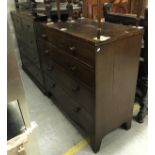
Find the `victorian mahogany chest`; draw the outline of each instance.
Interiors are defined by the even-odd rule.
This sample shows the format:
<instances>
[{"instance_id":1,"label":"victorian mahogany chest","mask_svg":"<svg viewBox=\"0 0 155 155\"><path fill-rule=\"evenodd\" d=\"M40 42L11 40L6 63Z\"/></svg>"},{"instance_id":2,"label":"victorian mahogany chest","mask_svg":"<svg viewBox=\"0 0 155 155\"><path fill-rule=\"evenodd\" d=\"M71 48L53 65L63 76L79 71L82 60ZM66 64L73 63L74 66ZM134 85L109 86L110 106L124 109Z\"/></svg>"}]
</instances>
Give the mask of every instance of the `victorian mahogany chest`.
<instances>
[{"instance_id":1,"label":"victorian mahogany chest","mask_svg":"<svg viewBox=\"0 0 155 155\"><path fill-rule=\"evenodd\" d=\"M36 21L29 21L33 26L30 32L21 37L18 37L18 33L25 30L20 30L20 26L16 25L16 32L22 60L24 67L29 67L31 71L35 67L41 77L39 79L46 91L60 108L66 113L68 117L90 137L91 141L91 145L94 151L95 152L99 151L100 145L103 137L111 131L123 125L128 130L131 126L132 114L135 92L137 77L142 36L143 34L143 30L130 26L126 26L109 23L103 23L103 28L102 33L103 37L103 41L99 41L95 39L97 32L97 23L89 19L79 19L72 23L63 22L51 24L48 24L44 22ZM28 50L33 49L31 52L28 51L22 54L22 50L25 45L23 39L27 39L27 35L29 35L35 36L37 48L33 48L31 43L27 46ZM32 65L29 65L29 59L37 56L38 61L31 60L36 64ZM34 75L33 75L36 80L39 76L32 71ZM32 37L30 37L25 43L29 43ZM27 22L22 26L27 28ZM27 60L27 63L23 62ZM42 84L42 78L44 82ZM13 19L16 20L15 16Z\"/></svg>"}]
</instances>

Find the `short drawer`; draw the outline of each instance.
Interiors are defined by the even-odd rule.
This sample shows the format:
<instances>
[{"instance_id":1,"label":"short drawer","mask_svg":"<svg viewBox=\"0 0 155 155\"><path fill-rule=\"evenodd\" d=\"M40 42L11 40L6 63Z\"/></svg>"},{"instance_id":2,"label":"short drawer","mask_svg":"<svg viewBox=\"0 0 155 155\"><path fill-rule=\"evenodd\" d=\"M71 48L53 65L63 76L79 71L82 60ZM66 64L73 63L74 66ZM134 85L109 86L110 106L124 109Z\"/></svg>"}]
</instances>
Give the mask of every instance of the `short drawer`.
<instances>
[{"instance_id":1,"label":"short drawer","mask_svg":"<svg viewBox=\"0 0 155 155\"><path fill-rule=\"evenodd\" d=\"M73 101L64 90L61 86L52 79L47 77L46 75L45 79L48 90L48 91L52 93L52 97L69 117L80 127L88 133L93 133L93 116L86 112L85 109L76 102Z\"/></svg>"},{"instance_id":2,"label":"short drawer","mask_svg":"<svg viewBox=\"0 0 155 155\"><path fill-rule=\"evenodd\" d=\"M21 55L22 64L24 65L24 66L30 73L33 77L34 78L42 85L43 85L43 80L41 70L40 70L36 67L23 55Z\"/></svg>"},{"instance_id":3,"label":"short drawer","mask_svg":"<svg viewBox=\"0 0 155 155\"><path fill-rule=\"evenodd\" d=\"M90 43L80 41L79 39L75 38L64 33L60 31L60 32L56 30L46 27L46 28L43 26L41 24L39 29L38 32L39 37L50 42L54 45L62 49L69 54L78 59L84 62L89 65L89 66L94 67L95 62L95 58L94 47L89 44Z\"/></svg>"},{"instance_id":4,"label":"short drawer","mask_svg":"<svg viewBox=\"0 0 155 155\"><path fill-rule=\"evenodd\" d=\"M87 66L79 62L71 56L67 54L62 50L58 48L57 48L51 44L52 43L40 41L40 49L44 58L44 61L47 62L53 61L58 64L63 68L65 69L65 71L73 77L80 80L80 81L84 83L90 87L94 87L95 82L94 78L95 78L94 74L94 70L93 70Z\"/></svg>"},{"instance_id":5,"label":"short drawer","mask_svg":"<svg viewBox=\"0 0 155 155\"><path fill-rule=\"evenodd\" d=\"M39 57L37 51L34 49L32 49L26 46L24 43L20 42L19 47L21 55L22 54L29 58L39 69L40 67Z\"/></svg>"},{"instance_id":6,"label":"short drawer","mask_svg":"<svg viewBox=\"0 0 155 155\"><path fill-rule=\"evenodd\" d=\"M62 67L51 61L46 63L43 61L44 63L43 68L45 72L49 77L53 78L56 82L60 84L68 94L70 96L76 101L87 111L91 114L94 114L94 93L90 90L84 86L79 83L79 81L75 80L68 75L63 71Z\"/></svg>"}]
</instances>

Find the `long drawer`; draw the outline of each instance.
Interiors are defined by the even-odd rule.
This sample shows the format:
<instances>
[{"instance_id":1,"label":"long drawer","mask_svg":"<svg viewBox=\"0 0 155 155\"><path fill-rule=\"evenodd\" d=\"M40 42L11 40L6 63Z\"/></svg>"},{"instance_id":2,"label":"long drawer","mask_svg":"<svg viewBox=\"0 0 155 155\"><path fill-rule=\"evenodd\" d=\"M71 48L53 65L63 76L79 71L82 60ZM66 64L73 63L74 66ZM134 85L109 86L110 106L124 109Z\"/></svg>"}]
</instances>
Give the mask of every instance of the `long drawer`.
<instances>
[{"instance_id":1,"label":"long drawer","mask_svg":"<svg viewBox=\"0 0 155 155\"><path fill-rule=\"evenodd\" d=\"M20 17L16 15L12 14L13 22L16 30L21 31L22 29L22 22Z\"/></svg>"},{"instance_id":2,"label":"long drawer","mask_svg":"<svg viewBox=\"0 0 155 155\"><path fill-rule=\"evenodd\" d=\"M43 79L42 75L41 70L40 70L31 63L25 56L26 55L21 55L22 63L24 67L28 70L33 77L35 79L43 86L44 85L43 80Z\"/></svg>"},{"instance_id":3,"label":"long drawer","mask_svg":"<svg viewBox=\"0 0 155 155\"><path fill-rule=\"evenodd\" d=\"M40 67L39 56L37 50L36 49L32 49L28 47L26 46L28 45L24 45L26 44L21 41L18 41L21 43L19 45L20 53L24 55L30 59L39 69Z\"/></svg>"},{"instance_id":4,"label":"long drawer","mask_svg":"<svg viewBox=\"0 0 155 155\"><path fill-rule=\"evenodd\" d=\"M65 111L67 115L69 115L72 120L83 129L88 133L93 133L93 117L80 105L76 102L73 101L71 97L68 96L68 95L59 84L60 83L56 83L53 79L48 77L49 76L45 76L45 77L46 84L48 91L52 93L53 99L55 99L59 105Z\"/></svg>"},{"instance_id":5,"label":"long drawer","mask_svg":"<svg viewBox=\"0 0 155 155\"><path fill-rule=\"evenodd\" d=\"M29 34L34 34L34 25L32 20L24 19L23 21L22 19L23 30L27 32Z\"/></svg>"},{"instance_id":6,"label":"long drawer","mask_svg":"<svg viewBox=\"0 0 155 155\"><path fill-rule=\"evenodd\" d=\"M55 82L60 84L68 94L70 96L82 106L84 107L86 111L87 111L91 114L94 114L94 92L93 92L87 88L83 85L79 83L79 81L73 79L63 71L62 67L52 61L48 62L42 61L44 62L43 69L46 75L47 74L51 79L52 77L55 81Z\"/></svg>"},{"instance_id":7,"label":"long drawer","mask_svg":"<svg viewBox=\"0 0 155 155\"><path fill-rule=\"evenodd\" d=\"M55 62L64 68L66 72L76 79L78 79L80 80L87 85L92 88L92 87L94 88L95 81L94 78L94 70L93 70L87 66L81 63L80 63L75 59L71 56L67 54L62 50L61 50L54 46L50 43L46 41L40 40L40 51L42 54L44 58L44 61L47 62L53 61Z\"/></svg>"},{"instance_id":8,"label":"long drawer","mask_svg":"<svg viewBox=\"0 0 155 155\"><path fill-rule=\"evenodd\" d=\"M89 43L80 41L81 40L74 38L74 40L71 36L67 35L60 31L60 32L56 30L52 29L50 29L47 27L45 28L42 24L38 24L37 29L37 33L39 37L45 40L47 40L49 41L56 46L62 49L66 52L74 57L75 57L81 60L86 63L93 68L95 63L95 59L94 50L93 45L92 47Z\"/></svg>"},{"instance_id":9,"label":"long drawer","mask_svg":"<svg viewBox=\"0 0 155 155\"><path fill-rule=\"evenodd\" d=\"M22 39L30 48L37 49L36 44L36 40L35 36L34 27L33 21L27 20L22 20L23 30L24 39L23 37Z\"/></svg>"},{"instance_id":10,"label":"long drawer","mask_svg":"<svg viewBox=\"0 0 155 155\"><path fill-rule=\"evenodd\" d=\"M35 36L34 27L33 21L23 18L25 19L23 19L20 17L16 15L12 14L14 24L16 32L16 35L17 39L22 40L24 42L26 42L24 43L30 47L30 48L37 49Z\"/></svg>"}]
</instances>

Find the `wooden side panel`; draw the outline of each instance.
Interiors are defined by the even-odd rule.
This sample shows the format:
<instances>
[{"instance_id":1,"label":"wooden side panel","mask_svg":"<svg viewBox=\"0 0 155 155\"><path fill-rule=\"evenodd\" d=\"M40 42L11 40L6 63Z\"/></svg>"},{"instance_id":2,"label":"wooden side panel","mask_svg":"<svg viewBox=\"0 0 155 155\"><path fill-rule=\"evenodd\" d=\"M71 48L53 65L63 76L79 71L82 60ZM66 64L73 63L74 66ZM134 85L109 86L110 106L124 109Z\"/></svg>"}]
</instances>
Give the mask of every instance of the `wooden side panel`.
<instances>
[{"instance_id":1,"label":"wooden side panel","mask_svg":"<svg viewBox=\"0 0 155 155\"><path fill-rule=\"evenodd\" d=\"M96 131L95 136L100 138L105 135L112 130L118 127L124 123L130 121L132 118L132 112L134 100L136 86L138 69L140 52L141 44L141 40L142 36L138 35L140 36L135 36L121 40L116 41L102 48L103 48L100 53L96 53L96 110L95 119Z\"/></svg>"},{"instance_id":2,"label":"wooden side panel","mask_svg":"<svg viewBox=\"0 0 155 155\"><path fill-rule=\"evenodd\" d=\"M141 36L136 36L134 37L125 39L121 41L121 45L120 43L116 43L116 47L117 49L121 49L123 50L118 50L117 53L115 51L114 68L114 76L113 95L114 101L117 107L117 118L116 122L120 124L129 120L132 119L133 103L134 103L136 86L137 80L138 69L139 63L140 52L141 46Z\"/></svg>"},{"instance_id":3,"label":"wooden side panel","mask_svg":"<svg viewBox=\"0 0 155 155\"><path fill-rule=\"evenodd\" d=\"M96 67L95 65L96 71L95 69L96 75L96 106L95 117L96 131L95 136L97 132L101 134L98 135L102 135L103 132L104 133L106 133L108 129L107 129L109 125L113 123L109 121L109 118L112 118L114 113L118 113L117 112L114 106L112 107L112 93L113 87L114 61L114 51L115 49L113 45L111 44L112 45L107 45L102 47L100 52L96 53ZM100 132L99 131L97 130L100 130Z\"/></svg>"}]
</instances>

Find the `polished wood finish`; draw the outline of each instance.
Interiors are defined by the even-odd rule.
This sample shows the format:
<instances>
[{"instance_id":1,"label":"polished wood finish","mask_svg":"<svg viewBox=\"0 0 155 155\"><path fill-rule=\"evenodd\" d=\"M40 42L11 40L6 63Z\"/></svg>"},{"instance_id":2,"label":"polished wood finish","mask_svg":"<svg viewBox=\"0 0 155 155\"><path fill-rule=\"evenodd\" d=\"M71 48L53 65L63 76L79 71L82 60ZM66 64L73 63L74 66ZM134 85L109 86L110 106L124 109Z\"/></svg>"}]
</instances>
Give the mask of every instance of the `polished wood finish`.
<instances>
[{"instance_id":1,"label":"polished wood finish","mask_svg":"<svg viewBox=\"0 0 155 155\"><path fill-rule=\"evenodd\" d=\"M27 72L30 76L31 78L43 92L45 92L44 83L43 77L41 69L40 60L38 50L35 33L35 29L34 25L35 17L29 12L13 12L11 13L13 21L16 34L17 41L19 49L20 55L22 62L22 66L26 73Z\"/></svg>"},{"instance_id":2,"label":"polished wood finish","mask_svg":"<svg viewBox=\"0 0 155 155\"><path fill-rule=\"evenodd\" d=\"M139 7L139 3L138 5L139 1L137 0L129 0L131 1L130 4L131 8L130 6L130 13L135 14L137 14L137 10ZM148 0L141 0L140 3L142 3L140 7L141 7L140 11L140 15L144 16L145 10L148 6Z\"/></svg>"},{"instance_id":3,"label":"polished wood finish","mask_svg":"<svg viewBox=\"0 0 155 155\"><path fill-rule=\"evenodd\" d=\"M98 26L96 22L88 19L84 19L82 20L78 20L74 23L56 23L52 25L48 25L45 23L36 22L37 33L37 37L39 45L39 51L41 55L43 70L45 78L45 83L47 91L56 102L57 104L67 115L72 120L90 136L91 140L91 144L94 152L98 152L100 147L101 141L104 136L111 131L123 125L127 129L131 128L132 113L136 84L138 65L140 52L141 40L144 31L132 27L108 23L100 24L105 29L102 29L102 35L112 37L108 40L103 41L95 40ZM62 31L62 28L66 28L66 31Z\"/></svg>"},{"instance_id":4,"label":"polished wood finish","mask_svg":"<svg viewBox=\"0 0 155 155\"><path fill-rule=\"evenodd\" d=\"M106 3L110 3L112 5L111 10L112 12L119 13L129 13L131 8L131 3L130 1L132 0L100 0L100 6L98 7L97 2L97 0L84 0L84 7L83 5L84 11L84 16L88 18L97 19L97 15L99 10L101 12L101 17L104 18L103 10L102 9L104 4ZM98 8L100 8L98 11L97 7Z\"/></svg>"},{"instance_id":5,"label":"polished wood finish","mask_svg":"<svg viewBox=\"0 0 155 155\"><path fill-rule=\"evenodd\" d=\"M97 19L97 0L84 0L84 1L83 5L84 3L83 9L84 11L83 12L85 17L95 19ZM108 2L108 0L100 0L101 5L100 7L101 15L102 13L102 7L105 2Z\"/></svg>"},{"instance_id":6,"label":"polished wood finish","mask_svg":"<svg viewBox=\"0 0 155 155\"><path fill-rule=\"evenodd\" d=\"M34 21L35 37L37 40L37 51L40 64L40 70L36 65L32 65L30 60L24 54L20 54L24 68L27 72L32 74L35 79L34 81L42 82L47 93L70 119L90 137L91 141L91 145L95 153L98 152L103 137L111 131L123 125L127 129L131 128L132 113L136 84L142 35L143 35L143 30L129 26L118 25L110 23L101 23L101 28L105 28L101 32L101 36L109 36L110 38L104 41L96 40L94 39L97 35L98 24L92 20L88 19L78 19L73 23L63 22L59 22L52 24L48 24L46 22ZM22 46L22 42L19 42L19 47ZM19 31L16 31L18 39ZM16 27L20 27L18 23Z\"/></svg>"}]
</instances>

